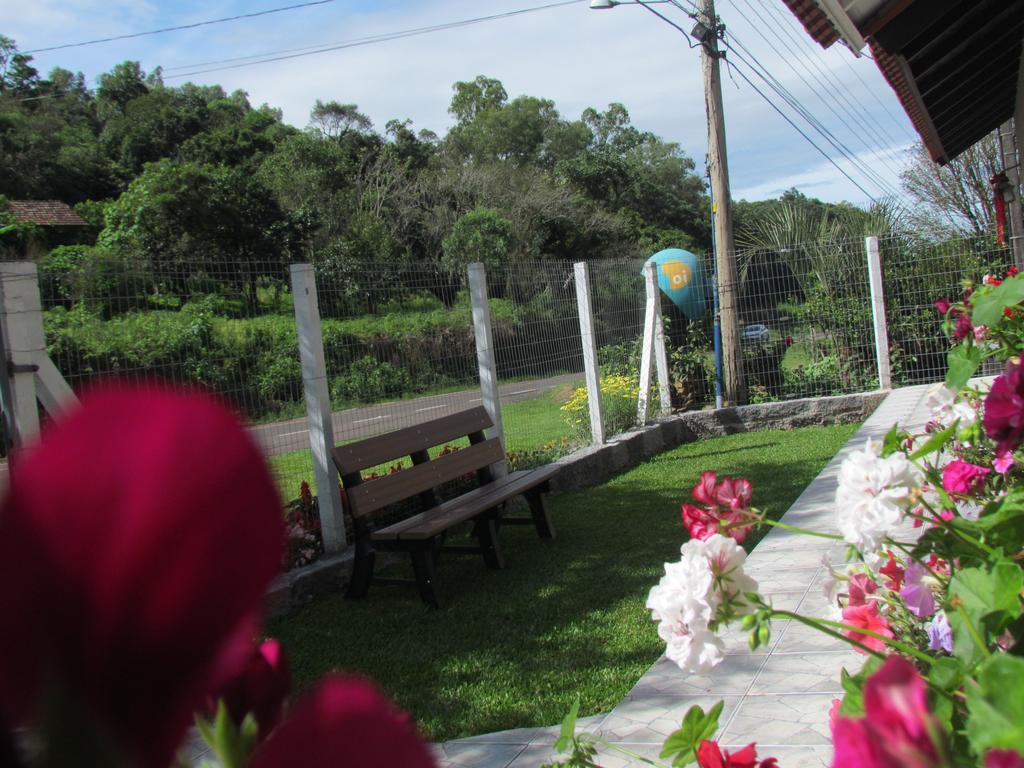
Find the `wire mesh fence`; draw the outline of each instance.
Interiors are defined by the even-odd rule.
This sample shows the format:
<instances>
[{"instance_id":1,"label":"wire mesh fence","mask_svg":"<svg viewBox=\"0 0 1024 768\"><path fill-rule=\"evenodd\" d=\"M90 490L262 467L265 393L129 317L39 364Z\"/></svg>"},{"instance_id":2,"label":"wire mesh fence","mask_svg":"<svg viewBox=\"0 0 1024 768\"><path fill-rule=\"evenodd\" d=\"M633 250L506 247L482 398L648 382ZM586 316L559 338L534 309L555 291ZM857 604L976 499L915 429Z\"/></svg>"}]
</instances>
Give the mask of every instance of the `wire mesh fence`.
<instances>
[{"instance_id":1,"label":"wire mesh fence","mask_svg":"<svg viewBox=\"0 0 1024 768\"><path fill-rule=\"evenodd\" d=\"M300 481L313 479L288 264L233 262L163 264L78 258L72 249L65 260L48 259L38 270L47 344L55 364L76 391L106 376L204 386L224 396L252 425L253 434L269 457L286 499L297 495ZM340 442L386 432L481 404L474 329L465 269L451 271L351 260L314 264L335 437ZM749 402L844 394L878 387L865 242L859 238L737 252L741 350ZM489 265L490 310L507 447L517 467L544 463L590 440L573 264L557 260ZM948 346L934 300L963 296L963 280L977 280L987 272L1003 274L1010 261L1009 250L978 240L931 243L893 235L880 240L894 386L941 380ZM607 437L634 426L645 300L642 261L590 261L591 292ZM693 284L708 310L693 319L662 298L674 408L702 408L714 402L712 264L708 254L699 255L707 280Z\"/></svg>"}]
</instances>

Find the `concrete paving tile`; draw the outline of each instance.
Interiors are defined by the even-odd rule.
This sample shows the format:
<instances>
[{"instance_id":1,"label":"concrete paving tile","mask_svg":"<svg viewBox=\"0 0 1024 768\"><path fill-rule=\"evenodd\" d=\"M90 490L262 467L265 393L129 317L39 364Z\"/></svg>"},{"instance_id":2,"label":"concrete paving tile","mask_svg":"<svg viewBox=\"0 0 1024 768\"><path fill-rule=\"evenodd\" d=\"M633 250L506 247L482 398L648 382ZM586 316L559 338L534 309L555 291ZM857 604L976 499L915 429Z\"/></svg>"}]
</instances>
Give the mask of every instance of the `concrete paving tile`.
<instances>
[{"instance_id":1,"label":"concrete paving tile","mask_svg":"<svg viewBox=\"0 0 1024 768\"><path fill-rule=\"evenodd\" d=\"M828 746L831 742L828 714L834 698L832 694L799 695L749 696L745 697L722 735L721 742L740 745L756 742L765 756L775 755L765 745L769 744L792 745L815 745Z\"/></svg>"},{"instance_id":2,"label":"concrete paving tile","mask_svg":"<svg viewBox=\"0 0 1024 768\"><path fill-rule=\"evenodd\" d=\"M635 699L655 695L741 694L746 692L759 668L766 661L764 656L738 655L725 656L722 663L706 675L697 675L684 673L673 663L663 657L645 674L629 693L627 698Z\"/></svg>"},{"instance_id":3,"label":"concrete paving tile","mask_svg":"<svg viewBox=\"0 0 1024 768\"><path fill-rule=\"evenodd\" d=\"M768 657L749 690L749 695L806 693L841 693L840 674L844 666L852 672L859 668L863 661L855 654L844 652L818 652L787 655L772 655Z\"/></svg>"},{"instance_id":4,"label":"concrete paving tile","mask_svg":"<svg viewBox=\"0 0 1024 768\"><path fill-rule=\"evenodd\" d=\"M792 592L806 590L816 580L822 569L818 563L816 566L808 568L780 570L765 572L759 568L755 570L756 575L751 574L758 582L758 591L765 595L778 592ZM748 573L747 569L743 570Z\"/></svg>"},{"instance_id":5,"label":"concrete paving tile","mask_svg":"<svg viewBox=\"0 0 1024 768\"><path fill-rule=\"evenodd\" d=\"M480 743L507 744L517 744L523 746L528 744L545 729L538 727L512 729L490 733L455 740L449 743L465 744Z\"/></svg>"},{"instance_id":6,"label":"concrete paving tile","mask_svg":"<svg viewBox=\"0 0 1024 768\"><path fill-rule=\"evenodd\" d=\"M527 747L520 745L477 743L449 742L436 746L439 764L453 768L506 768Z\"/></svg>"},{"instance_id":7,"label":"concrete paving tile","mask_svg":"<svg viewBox=\"0 0 1024 768\"><path fill-rule=\"evenodd\" d=\"M667 736L679 728L686 713L692 706L701 706L706 712L720 701L724 701L723 711L719 719L720 727L724 727L729 721L741 700L742 696L680 696L656 695L641 699L627 700L618 705L607 717L598 732L601 737L612 742L655 744L662 744Z\"/></svg>"}]
</instances>

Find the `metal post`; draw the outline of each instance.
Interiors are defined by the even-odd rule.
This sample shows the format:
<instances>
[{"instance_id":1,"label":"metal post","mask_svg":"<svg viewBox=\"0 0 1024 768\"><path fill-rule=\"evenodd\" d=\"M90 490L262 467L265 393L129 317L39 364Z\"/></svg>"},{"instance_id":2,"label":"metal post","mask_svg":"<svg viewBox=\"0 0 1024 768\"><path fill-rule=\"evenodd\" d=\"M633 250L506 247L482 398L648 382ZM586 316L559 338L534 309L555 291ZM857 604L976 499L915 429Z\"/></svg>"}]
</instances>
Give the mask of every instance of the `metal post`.
<instances>
[{"instance_id":1,"label":"metal post","mask_svg":"<svg viewBox=\"0 0 1024 768\"><path fill-rule=\"evenodd\" d=\"M1017 159L1016 130L1015 120L1011 119L1001 125L996 131L999 147L1001 164L1007 178L1008 183L1002 193L1006 204L1010 228L1010 242L1014 264L1019 268L1024 269L1024 214L1022 210L1019 164Z\"/></svg>"},{"instance_id":2,"label":"metal post","mask_svg":"<svg viewBox=\"0 0 1024 768\"><path fill-rule=\"evenodd\" d=\"M314 268L310 263L291 265L291 281L299 344L299 350L308 423L308 430L318 496L319 513L325 552L339 552L345 548L346 542L338 475L331 455L334 445L332 414L322 337Z\"/></svg>"},{"instance_id":3,"label":"metal post","mask_svg":"<svg viewBox=\"0 0 1024 768\"><path fill-rule=\"evenodd\" d=\"M600 390L599 371L590 291L589 268L587 262L576 262L574 266L576 292L587 389L592 441L596 445L602 445L605 441Z\"/></svg>"},{"instance_id":4,"label":"metal post","mask_svg":"<svg viewBox=\"0 0 1024 768\"><path fill-rule=\"evenodd\" d=\"M721 331L719 311L719 300L717 280L717 276L713 276L713 343L715 367L715 406L717 410L723 408L723 368Z\"/></svg>"},{"instance_id":5,"label":"metal post","mask_svg":"<svg viewBox=\"0 0 1024 768\"><path fill-rule=\"evenodd\" d=\"M868 267L875 342L877 367L880 389L891 389L892 385L889 354L889 347L883 285L883 276L878 237L870 236L865 239Z\"/></svg>"},{"instance_id":6,"label":"metal post","mask_svg":"<svg viewBox=\"0 0 1024 768\"><path fill-rule=\"evenodd\" d=\"M487 436L500 438L504 447L504 434L491 320L488 296L486 270L483 263L476 262L468 265L468 277L482 401L494 426L487 432ZM507 474L507 468L503 461L491 468L499 475Z\"/></svg>"},{"instance_id":7,"label":"metal post","mask_svg":"<svg viewBox=\"0 0 1024 768\"><path fill-rule=\"evenodd\" d=\"M700 22L705 30L702 40L702 61L708 130L708 172L711 184L715 258L720 300L720 320L725 371L725 398L731 406L744 402L745 394L740 343L738 293L739 285L733 243L731 202L719 60L723 55L718 48L719 35L724 28L720 26L713 0L699 0Z\"/></svg>"}]
</instances>

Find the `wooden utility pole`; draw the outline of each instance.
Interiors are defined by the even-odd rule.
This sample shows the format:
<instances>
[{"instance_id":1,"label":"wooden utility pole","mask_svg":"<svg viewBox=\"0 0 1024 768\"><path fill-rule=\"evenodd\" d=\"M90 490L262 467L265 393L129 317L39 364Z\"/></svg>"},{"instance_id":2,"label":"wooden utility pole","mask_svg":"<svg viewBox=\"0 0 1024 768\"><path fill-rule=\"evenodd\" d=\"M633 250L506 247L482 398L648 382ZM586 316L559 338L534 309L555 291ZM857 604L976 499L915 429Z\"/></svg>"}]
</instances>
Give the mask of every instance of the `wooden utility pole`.
<instances>
[{"instance_id":1,"label":"wooden utility pole","mask_svg":"<svg viewBox=\"0 0 1024 768\"><path fill-rule=\"evenodd\" d=\"M713 205L713 221L716 269L718 284L725 387L725 400L727 405L741 404L745 399L739 325L739 284L735 256L732 222L732 214L719 60L723 54L719 51L718 44L720 29L713 0L699 0L700 20L693 33L702 42L702 61L708 130L708 171L711 182Z\"/></svg>"},{"instance_id":2,"label":"wooden utility pole","mask_svg":"<svg viewBox=\"0 0 1024 768\"><path fill-rule=\"evenodd\" d=\"M999 127L997 134L1001 163L1009 183L1004 190L1004 194L1010 227L1010 241L1014 264L1024 270L1024 216L1021 205L1019 162L1017 156L1015 121L1011 118Z\"/></svg>"}]
</instances>

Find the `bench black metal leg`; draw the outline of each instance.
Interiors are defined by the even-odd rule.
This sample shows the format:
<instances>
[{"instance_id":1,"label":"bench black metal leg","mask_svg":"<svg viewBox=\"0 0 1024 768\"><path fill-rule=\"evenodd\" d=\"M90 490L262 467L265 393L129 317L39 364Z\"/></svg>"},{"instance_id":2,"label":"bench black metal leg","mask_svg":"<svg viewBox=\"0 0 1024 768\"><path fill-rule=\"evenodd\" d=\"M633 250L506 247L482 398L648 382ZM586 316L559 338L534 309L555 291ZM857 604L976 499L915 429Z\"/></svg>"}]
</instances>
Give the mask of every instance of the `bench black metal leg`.
<instances>
[{"instance_id":1,"label":"bench black metal leg","mask_svg":"<svg viewBox=\"0 0 1024 768\"><path fill-rule=\"evenodd\" d=\"M434 564L434 554L431 548L418 549L411 552L411 557L417 584L421 598L430 607L436 609L441 607L435 587Z\"/></svg>"},{"instance_id":2,"label":"bench black metal leg","mask_svg":"<svg viewBox=\"0 0 1024 768\"><path fill-rule=\"evenodd\" d=\"M355 550L355 557L352 575L346 594L346 598L356 599L365 597L372 581L375 561L375 550L370 542L361 542L357 540Z\"/></svg>"},{"instance_id":3,"label":"bench black metal leg","mask_svg":"<svg viewBox=\"0 0 1024 768\"><path fill-rule=\"evenodd\" d=\"M548 512L546 506L543 493L537 490L533 490L526 493L525 495L530 507L532 517L537 531L540 537L550 539L554 539L556 534Z\"/></svg>"},{"instance_id":4,"label":"bench black metal leg","mask_svg":"<svg viewBox=\"0 0 1024 768\"><path fill-rule=\"evenodd\" d=\"M497 532L497 512L493 511L485 516L478 518L476 526L476 531L485 563L489 569L496 570L503 568L504 563L499 546Z\"/></svg>"}]
</instances>

